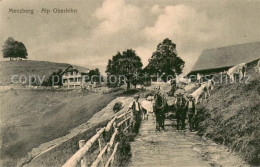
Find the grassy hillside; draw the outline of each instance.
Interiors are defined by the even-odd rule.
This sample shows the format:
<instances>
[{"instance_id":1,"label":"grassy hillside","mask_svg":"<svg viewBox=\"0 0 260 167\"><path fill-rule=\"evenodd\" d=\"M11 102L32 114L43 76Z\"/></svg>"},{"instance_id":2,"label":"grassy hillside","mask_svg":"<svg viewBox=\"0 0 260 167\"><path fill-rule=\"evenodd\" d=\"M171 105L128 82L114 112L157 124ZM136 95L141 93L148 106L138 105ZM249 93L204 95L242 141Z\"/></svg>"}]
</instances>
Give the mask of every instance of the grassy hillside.
<instances>
[{"instance_id":1,"label":"grassy hillside","mask_svg":"<svg viewBox=\"0 0 260 167\"><path fill-rule=\"evenodd\" d=\"M69 64L63 63L58 63L43 61L21 60L23 61L0 61L0 86L3 85L10 85L11 83L11 79L13 75L17 75L19 76L24 75L28 77L29 75L33 75L43 77L44 75L46 80L52 73L57 71L60 69L64 70L65 69L69 66ZM83 67L82 67L74 65L72 65L81 71L85 71L88 69Z\"/></svg>"},{"instance_id":2,"label":"grassy hillside","mask_svg":"<svg viewBox=\"0 0 260 167\"><path fill-rule=\"evenodd\" d=\"M0 166L14 166L15 162L25 156L27 152L43 143L65 135L73 128L85 122L104 107L112 100L117 97L119 93L116 92L108 94L103 94L101 97L99 94L90 92L83 94L78 90L68 91L38 90L10 89L5 91L0 91L0 112L1 118L0 127L1 129L0 134L1 162Z\"/></svg>"},{"instance_id":3,"label":"grassy hillside","mask_svg":"<svg viewBox=\"0 0 260 167\"><path fill-rule=\"evenodd\" d=\"M217 85L213 95L209 99L198 106L198 109L200 113L200 118L202 121L200 124L200 133L210 138L219 143L223 144L227 146L233 151L238 152L244 159L252 164L256 165L260 165L260 95L260 75L255 73L253 68L256 62L249 64L248 76L250 75L249 83L243 83L227 84Z\"/></svg>"},{"instance_id":4,"label":"grassy hillside","mask_svg":"<svg viewBox=\"0 0 260 167\"><path fill-rule=\"evenodd\" d=\"M100 95L92 92L81 92L81 90L40 90L20 89L19 86L8 90L0 90L0 158L0 166L15 166L16 162L25 156L30 151L41 144L65 135L73 128L85 122L93 116L97 112L107 105L112 100L117 97L119 93L112 93ZM24 61L0 61L0 86L7 85L13 85L11 82L12 75L25 76L33 75L48 78L52 73L57 71L60 69L65 70L70 64L41 61L22 60ZM87 68L75 66L80 71L87 71Z\"/></svg>"}]
</instances>

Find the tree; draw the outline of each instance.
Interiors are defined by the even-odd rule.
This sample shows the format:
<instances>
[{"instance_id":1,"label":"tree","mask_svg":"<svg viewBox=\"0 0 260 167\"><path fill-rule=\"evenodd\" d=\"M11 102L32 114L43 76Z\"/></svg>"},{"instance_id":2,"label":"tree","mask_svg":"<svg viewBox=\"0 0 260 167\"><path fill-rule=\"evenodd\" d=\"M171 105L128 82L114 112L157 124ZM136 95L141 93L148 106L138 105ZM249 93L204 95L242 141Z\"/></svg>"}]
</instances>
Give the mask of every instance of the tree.
<instances>
[{"instance_id":1,"label":"tree","mask_svg":"<svg viewBox=\"0 0 260 167\"><path fill-rule=\"evenodd\" d=\"M101 76L100 72L98 68L92 70L90 70L88 75L89 75L90 80L93 82L101 82L102 78L100 78Z\"/></svg>"},{"instance_id":2,"label":"tree","mask_svg":"<svg viewBox=\"0 0 260 167\"><path fill-rule=\"evenodd\" d=\"M166 80L166 77L170 75L174 77L177 75L181 74L185 63L181 58L177 56L176 45L169 39L167 38L162 41L164 42L158 43L156 51L151 55L153 56L149 59L149 63L145 69L149 74L159 74L160 77L163 73L164 74L162 77L163 80Z\"/></svg>"},{"instance_id":3,"label":"tree","mask_svg":"<svg viewBox=\"0 0 260 167\"><path fill-rule=\"evenodd\" d=\"M137 75L143 70L141 69L143 65L141 61L141 58L136 54L134 50L130 49L126 49L128 50L122 52L122 55L119 51L115 56L114 55L112 59L113 60L109 59L106 72L108 77L108 86L110 86L114 83L115 85L115 83L120 85L120 79L123 75L124 80L127 84L127 90L131 89L130 88L130 84L134 82L134 78L139 76ZM117 82L114 81L117 80Z\"/></svg>"},{"instance_id":4,"label":"tree","mask_svg":"<svg viewBox=\"0 0 260 167\"><path fill-rule=\"evenodd\" d=\"M59 86L62 86L62 77L61 73L63 72L60 68L57 72L53 72L49 77L47 81L47 85L50 86L57 86L55 85Z\"/></svg>"},{"instance_id":5,"label":"tree","mask_svg":"<svg viewBox=\"0 0 260 167\"><path fill-rule=\"evenodd\" d=\"M10 60L14 60L12 59L15 58L27 59L28 54L27 51L26 47L25 46L22 42L16 41L13 39L15 38L9 37L5 42L3 46L2 53L3 51L3 58L10 58Z\"/></svg>"}]
</instances>

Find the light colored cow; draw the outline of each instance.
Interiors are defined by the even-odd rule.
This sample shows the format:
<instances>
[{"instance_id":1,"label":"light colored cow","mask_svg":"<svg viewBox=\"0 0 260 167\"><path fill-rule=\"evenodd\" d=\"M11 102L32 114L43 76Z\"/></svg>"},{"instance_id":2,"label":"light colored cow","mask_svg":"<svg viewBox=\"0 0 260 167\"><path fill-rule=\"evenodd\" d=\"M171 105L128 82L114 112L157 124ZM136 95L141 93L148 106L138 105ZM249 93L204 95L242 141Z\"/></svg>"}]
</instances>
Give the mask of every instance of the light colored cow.
<instances>
[{"instance_id":1,"label":"light colored cow","mask_svg":"<svg viewBox=\"0 0 260 167\"><path fill-rule=\"evenodd\" d=\"M211 95L211 93L214 89L215 82L211 79L209 80L205 83L207 95L209 98Z\"/></svg>"},{"instance_id":2,"label":"light colored cow","mask_svg":"<svg viewBox=\"0 0 260 167\"><path fill-rule=\"evenodd\" d=\"M240 80L243 78L245 78L246 72L246 63L242 63L237 65L236 65L228 70L227 73L227 74L230 78L230 82L233 83L234 83L235 80L234 77L235 74L239 74L240 78L239 76Z\"/></svg>"},{"instance_id":3,"label":"light colored cow","mask_svg":"<svg viewBox=\"0 0 260 167\"><path fill-rule=\"evenodd\" d=\"M197 104L198 103L200 98L202 98L202 96L206 94L205 93L207 90L205 82L204 84L200 84L202 85L192 93L189 95L193 96L193 97L195 100L195 104Z\"/></svg>"},{"instance_id":4,"label":"light colored cow","mask_svg":"<svg viewBox=\"0 0 260 167\"><path fill-rule=\"evenodd\" d=\"M153 96L149 96L148 98L147 96L147 100L143 100L141 103L141 107L146 110L146 113L143 113L143 117L142 115L143 120L145 119L149 120L148 119L150 113L154 118L153 108L154 102Z\"/></svg>"},{"instance_id":5,"label":"light colored cow","mask_svg":"<svg viewBox=\"0 0 260 167\"><path fill-rule=\"evenodd\" d=\"M142 109L143 107L146 111L147 110L148 113L153 113L153 102L152 101L144 100L141 102Z\"/></svg>"}]
</instances>

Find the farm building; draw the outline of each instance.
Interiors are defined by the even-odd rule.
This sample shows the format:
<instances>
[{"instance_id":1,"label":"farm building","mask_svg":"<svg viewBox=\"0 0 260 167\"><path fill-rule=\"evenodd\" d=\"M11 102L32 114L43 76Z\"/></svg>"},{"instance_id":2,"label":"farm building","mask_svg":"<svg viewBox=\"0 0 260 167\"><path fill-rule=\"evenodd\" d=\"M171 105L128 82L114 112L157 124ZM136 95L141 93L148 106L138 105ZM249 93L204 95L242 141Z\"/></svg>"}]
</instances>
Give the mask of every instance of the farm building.
<instances>
[{"instance_id":1,"label":"farm building","mask_svg":"<svg viewBox=\"0 0 260 167\"><path fill-rule=\"evenodd\" d=\"M83 76L87 76L88 72L89 71L83 72L81 72L75 68L72 67L74 66L70 66L68 67L61 73L62 77L62 84L63 86L69 88L67 89L74 88L82 86L85 80L84 79L85 77Z\"/></svg>"},{"instance_id":2,"label":"farm building","mask_svg":"<svg viewBox=\"0 0 260 167\"><path fill-rule=\"evenodd\" d=\"M206 50L202 51L201 55L188 75L191 78L199 78L206 75L213 75L220 72L227 71L227 70L235 65L242 63L247 63L251 62L260 58L260 42L253 42L255 43L250 43L234 45L230 46L211 49ZM195 76L196 77L191 77L191 75Z\"/></svg>"}]
</instances>

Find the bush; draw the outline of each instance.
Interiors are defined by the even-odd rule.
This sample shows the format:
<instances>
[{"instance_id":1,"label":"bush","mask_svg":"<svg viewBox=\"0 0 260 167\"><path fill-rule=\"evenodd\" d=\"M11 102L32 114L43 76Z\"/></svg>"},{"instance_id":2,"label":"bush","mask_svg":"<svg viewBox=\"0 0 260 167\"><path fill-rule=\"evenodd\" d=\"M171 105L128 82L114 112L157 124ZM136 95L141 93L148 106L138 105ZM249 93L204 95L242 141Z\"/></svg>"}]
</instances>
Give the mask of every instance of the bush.
<instances>
[{"instance_id":1,"label":"bush","mask_svg":"<svg viewBox=\"0 0 260 167\"><path fill-rule=\"evenodd\" d=\"M115 113L119 111L123 108L123 106L122 102L116 102L114 105L113 110Z\"/></svg>"}]
</instances>

